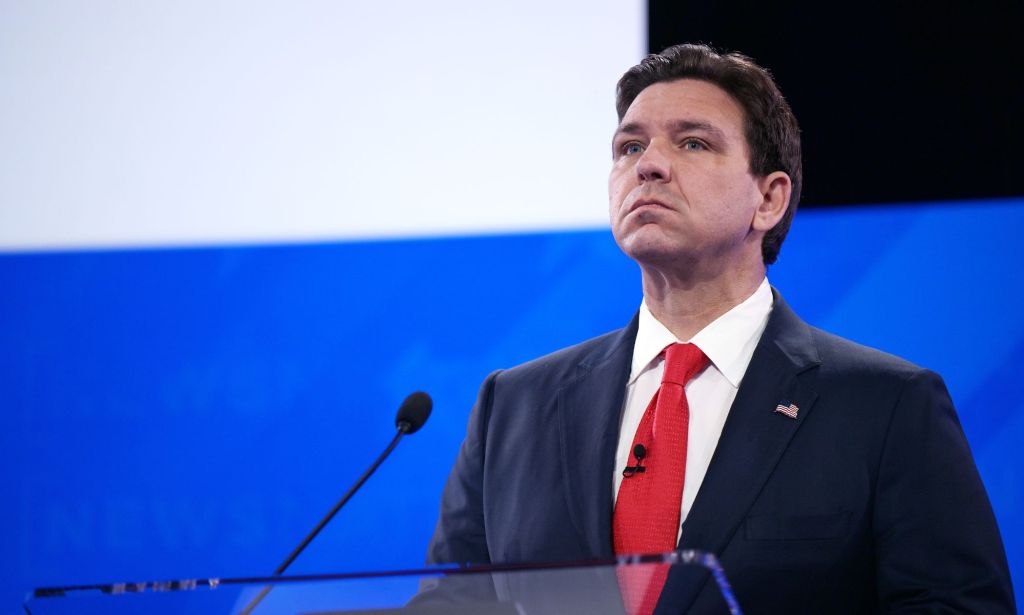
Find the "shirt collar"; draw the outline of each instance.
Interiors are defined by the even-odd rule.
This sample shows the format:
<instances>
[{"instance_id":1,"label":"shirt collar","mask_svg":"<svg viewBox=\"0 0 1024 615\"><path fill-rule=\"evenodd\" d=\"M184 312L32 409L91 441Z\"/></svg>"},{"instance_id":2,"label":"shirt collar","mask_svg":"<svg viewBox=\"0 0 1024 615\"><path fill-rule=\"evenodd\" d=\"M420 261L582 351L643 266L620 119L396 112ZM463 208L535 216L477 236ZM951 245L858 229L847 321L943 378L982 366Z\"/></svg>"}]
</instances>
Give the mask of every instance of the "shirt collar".
<instances>
[{"instance_id":1,"label":"shirt collar","mask_svg":"<svg viewBox=\"0 0 1024 615\"><path fill-rule=\"evenodd\" d=\"M734 388L738 388L773 306L773 298L768 280L764 279L752 295L706 326L688 341L701 349L713 365L718 369ZM680 342L665 326L654 317L643 301L639 313L639 326L634 348L629 385L644 372L656 365L656 360L668 344Z\"/></svg>"}]
</instances>

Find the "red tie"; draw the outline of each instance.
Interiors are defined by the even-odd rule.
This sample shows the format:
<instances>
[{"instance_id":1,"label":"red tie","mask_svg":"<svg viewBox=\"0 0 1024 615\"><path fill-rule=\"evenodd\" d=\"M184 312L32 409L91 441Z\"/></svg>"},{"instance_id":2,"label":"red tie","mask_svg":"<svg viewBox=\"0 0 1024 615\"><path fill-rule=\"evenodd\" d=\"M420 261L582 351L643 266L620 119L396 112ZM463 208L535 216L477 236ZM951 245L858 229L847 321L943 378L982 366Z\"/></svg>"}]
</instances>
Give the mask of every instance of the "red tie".
<instances>
[{"instance_id":1,"label":"red tie","mask_svg":"<svg viewBox=\"0 0 1024 615\"><path fill-rule=\"evenodd\" d=\"M665 349L664 373L661 385L649 404L638 427L630 448L630 466L642 465L634 455L639 443L646 451L642 464L646 469L622 480L619 490L613 517L613 541L615 554L638 554L667 552L676 548L686 464L689 411L684 386L707 365L708 359L699 348L691 344L672 344ZM644 565L619 576L627 613L645 615L652 613L667 575L667 566Z\"/></svg>"}]
</instances>

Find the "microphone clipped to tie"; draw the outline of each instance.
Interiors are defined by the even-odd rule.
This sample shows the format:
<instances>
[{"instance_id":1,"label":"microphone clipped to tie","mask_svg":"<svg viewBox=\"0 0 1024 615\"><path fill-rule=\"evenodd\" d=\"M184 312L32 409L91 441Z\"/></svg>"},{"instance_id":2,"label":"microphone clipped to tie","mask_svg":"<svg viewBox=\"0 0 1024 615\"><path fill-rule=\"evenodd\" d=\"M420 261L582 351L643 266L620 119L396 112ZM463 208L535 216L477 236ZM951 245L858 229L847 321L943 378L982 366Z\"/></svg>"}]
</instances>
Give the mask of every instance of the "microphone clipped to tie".
<instances>
[{"instance_id":1,"label":"microphone clipped to tie","mask_svg":"<svg viewBox=\"0 0 1024 615\"><path fill-rule=\"evenodd\" d=\"M633 455L636 460L636 465L632 466L627 466L622 473L624 478L630 478L636 474L645 472L646 468L642 466L642 462L647 455L647 451L643 444L637 443L633 449Z\"/></svg>"}]
</instances>

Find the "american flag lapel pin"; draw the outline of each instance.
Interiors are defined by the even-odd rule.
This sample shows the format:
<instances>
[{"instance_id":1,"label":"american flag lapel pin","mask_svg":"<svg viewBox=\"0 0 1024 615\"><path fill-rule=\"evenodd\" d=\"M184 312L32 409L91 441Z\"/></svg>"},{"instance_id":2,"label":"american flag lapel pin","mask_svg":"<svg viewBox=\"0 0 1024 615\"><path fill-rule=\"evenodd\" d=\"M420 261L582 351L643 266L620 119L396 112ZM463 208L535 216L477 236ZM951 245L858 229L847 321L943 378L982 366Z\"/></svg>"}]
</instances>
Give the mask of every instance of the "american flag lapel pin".
<instances>
[{"instance_id":1,"label":"american flag lapel pin","mask_svg":"<svg viewBox=\"0 0 1024 615\"><path fill-rule=\"evenodd\" d=\"M792 419L797 419L799 410L798 406L788 401L782 401L777 406L773 412L782 414Z\"/></svg>"}]
</instances>

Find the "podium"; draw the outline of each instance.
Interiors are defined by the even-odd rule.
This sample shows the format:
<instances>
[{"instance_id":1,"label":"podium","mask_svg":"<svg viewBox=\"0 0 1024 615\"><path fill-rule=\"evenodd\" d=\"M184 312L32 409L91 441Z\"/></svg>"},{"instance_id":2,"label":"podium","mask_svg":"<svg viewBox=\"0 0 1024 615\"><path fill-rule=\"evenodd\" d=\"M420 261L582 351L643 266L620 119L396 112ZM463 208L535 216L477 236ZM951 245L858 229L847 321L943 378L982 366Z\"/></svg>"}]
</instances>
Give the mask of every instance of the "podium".
<instances>
[{"instance_id":1,"label":"podium","mask_svg":"<svg viewBox=\"0 0 1024 615\"><path fill-rule=\"evenodd\" d=\"M701 612L741 613L724 573L713 555L691 550L591 561L485 566L450 566L401 571L238 578L186 579L38 588L30 594L23 608L31 615L150 613L154 614L229 614L380 615L396 613L411 615L625 615L623 592L625 585L657 574L666 581L655 613L683 613L698 592L702 592ZM708 612L707 593L715 594Z\"/></svg>"}]
</instances>

